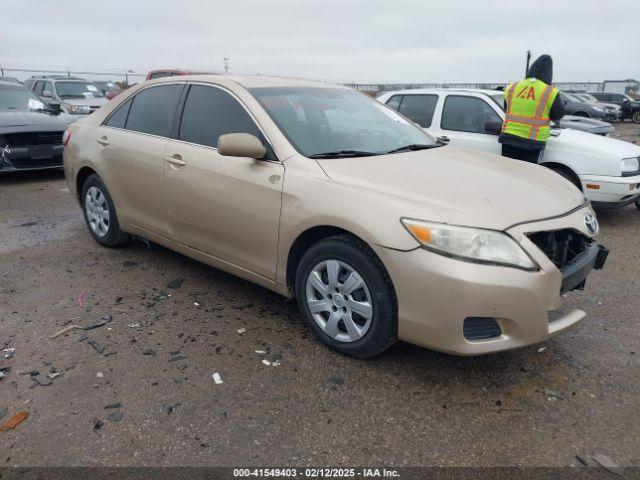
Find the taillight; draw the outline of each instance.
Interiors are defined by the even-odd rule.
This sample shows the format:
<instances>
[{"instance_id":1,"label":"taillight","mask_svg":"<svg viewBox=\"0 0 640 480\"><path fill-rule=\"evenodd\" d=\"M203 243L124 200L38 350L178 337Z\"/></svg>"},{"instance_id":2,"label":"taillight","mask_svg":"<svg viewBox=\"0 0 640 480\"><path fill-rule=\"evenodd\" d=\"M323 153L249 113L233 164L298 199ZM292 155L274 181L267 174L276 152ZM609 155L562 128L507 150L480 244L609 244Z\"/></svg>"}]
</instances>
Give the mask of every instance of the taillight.
<instances>
[{"instance_id":1,"label":"taillight","mask_svg":"<svg viewBox=\"0 0 640 480\"><path fill-rule=\"evenodd\" d=\"M68 143L71 137L71 135L69 131L65 131L62 138L63 146L66 146Z\"/></svg>"}]
</instances>

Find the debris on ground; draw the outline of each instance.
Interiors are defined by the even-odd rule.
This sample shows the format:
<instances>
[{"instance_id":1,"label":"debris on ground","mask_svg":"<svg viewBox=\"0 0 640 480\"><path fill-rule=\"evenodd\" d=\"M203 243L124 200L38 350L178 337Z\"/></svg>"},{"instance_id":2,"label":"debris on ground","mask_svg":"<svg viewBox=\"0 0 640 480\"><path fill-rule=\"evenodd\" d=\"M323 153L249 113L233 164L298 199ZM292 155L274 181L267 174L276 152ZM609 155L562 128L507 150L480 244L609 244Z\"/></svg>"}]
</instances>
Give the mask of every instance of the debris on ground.
<instances>
[{"instance_id":1,"label":"debris on ground","mask_svg":"<svg viewBox=\"0 0 640 480\"><path fill-rule=\"evenodd\" d=\"M246 332L247 331L246 328L239 328L237 331L238 334L242 334Z\"/></svg>"},{"instance_id":2,"label":"debris on ground","mask_svg":"<svg viewBox=\"0 0 640 480\"><path fill-rule=\"evenodd\" d=\"M163 409L167 415L171 415L174 411L175 409L181 405L181 402L179 402L172 405L163 405Z\"/></svg>"},{"instance_id":3,"label":"debris on ground","mask_svg":"<svg viewBox=\"0 0 640 480\"><path fill-rule=\"evenodd\" d=\"M4 418L8 413L8 409L6 408L0 408L0 419Z\"/></svg>"},{"instance_id":4,"label":"debris on ground","mask_svg":"<svg viewBox=\"0 0 640 480\"><path fill-rule=\"evenodd\" d=\"M344 379L340 377L333 377L329 379L329 384L334 388L340 385L344 384Z\"/></svg>"},{"instance_id":5,"label":"debris on ground","mask_svg":"<svg viewBox=\"0 0 640 480\"><path fill-rule=\"evenodd\" d=\"M0 432L3 432L14 429L21 423L29 417L29 413L26 411L20 411L15 414L0 427Z\"/></svg>"},{"instance_id":6,"label":"debris on ground","mask_svg":"<svg viewBox=\"0 0 640 480\"><path fill-rule=\"evenodd\" d=\"M537 353L541 353L545 351L548 348L546 347L541 347L537 349Z\"/></svg>"},{"instance_id":7,"label":"debris on ground","mask_svg":"<svg viewBox=\"0 0 640 480\"><path fill-rule=\"evenodd\" d=\"M264 360L263 358L262 363L267 366L271 366L272 365L271 362L265 359Z\"/></svg>"},{"instance_id":8,"label":"debris on ground","mask_svg":"<svg viewBox=\"0 0 640 480\"><path fill-rule=\"evenodd\" d=\"M101 372L97 372L96 374L96 378L103 378L103 373Z\"/></svg>"},{"instance_id":9,"label":"debris on ground","mask_svg":"<svg viewBox=\"0 0 640 480\"><path fill-rule=\"evenodd\" d=\"M171 281L167 283L166 287L172 289L177 289L181 288L182 284L184 281L184 279L180 278L172 280Z\"/></svg>"},{"instance_id":10,"label":"debris on ground","mask_svg":"<svg viewBox=\"0 0 640 480\"><path fill-rule=\"evenodd\" d=\"M119 422L122 420L123 414L120 412L112 412L107 418L108 421L115 422Z\"/></svg>"},{"instance_id":11,"label":"debris on ground","mask_svg":"<svg viewBox=\"0 0 640 480\"><path fill-rule=\"evenodd\" d=\"M90 346L94 348L97 352L101 354L105 351L105 347L102 345L93 340L89 340L88 343Z\"/></svg>"},{"instance_id":12,"label":"debris on ground","mask_svg":"<svg viewBox=\"0 0 640 480\"><path fill-rule=\"evenodd\" d=\"M50 338L52 339L69 332L75 329L80 329L84 328L78 325L72 324L71 324L60 330L49 337Z\"/></svg>"},{"instance_id":13,"label":"debris on ground","mask_svg":"<svg viewBox=\"0 0 640 480\"><path fill-rule=\"evenodd\" d=\"M120 402L114 402L116 403L109 404L104 407L104 409L117 409L122 407L122 403Z\"/></svg>"},{"instance_id":14,"label":"debris on ground","mask_svg":"<svg viewBox=\"0 0 640 480\"><path fill-rule=\"evenodd\" d=\"M605 469L611 473L616 475L623 476L625 468L618 465L614 463L612 459L607 456L603 454L595 454L590 457L594 460Z\"/></svg>"},{"instance_id":15,"label":"debris on ground","mask_svg":"<svg viewBox=\"0 0 640 480\"><path fill-rule=\"evenodd\" d=\"M560 393L556 391L546 388L544 390L544 394L548 396L549 397L558 399L563 400L565 400L565 397Z\"/></svg>"},{"instance_id":16,"label":"debris on ground","mask_svg":"<svg viewBox=\"0 0 640 480\"><path fill-rule=\"evenodd\" d=\"M187 359L188 357L184 355L178 355L176 354L169 357L168 361L171 362ZM178 353L176 352L171 352L174 353Z\"/></svg>"},{"instance_id":17,"label":"debris on ground","mask_svg":"<svg viewBox=\"0 0 640 480\"><path fill-rule=\"evenodd\" d=\"M87 293L87 289L85 289L78 295L77 300L77 302L80 307L83 308L85 307L84 299Z\"/></svg>"},{"instance_id":18,"label":"debris on ground","mask_svg":"<svg viewBox=\"0 0 640 480\"><path fill-rule=\"evenodd\" d=\"M32 375L31 378L37 385L42 386L48 386L52 384L54 382L47 376L39 373L36 375Z\"/></svg>"},{"instance_id":19,"label":"debris on ground","mask_svg":"<svg viewBox=\"0 0 640 480\"><path fill-rule=\"evenodd\" d=\"M576 454L575 456L579 463L583 465L583 466L587 466L588 464L588 462L579 455Z\"/></svg>"},{"instance_id":20,"label":"debris on ground","mask_svg":"<svg viewBox=\"0 0 640 480\"><path fill-rule=\"evenodd\" d=\"M138 262L130 260L125 260L122 265L126 268L138 265Z\"/></svg>"},{"instance_id":21,"label":"debris on ground","mask_svg":"<svg viewBox=\"0 0 640 480\"><path fill-rule=\"evenodd\" d=\"M268 353L264 350L255 350L255 353L258 354L263 355L261 354L265 354Z\"/></svg>"},{"instance_id":22,"label":"debris on ground","mask_svg":"<svg viewBox=\"0 0 640 480\"><path fill-rule=\"evenodd\" d=\"M200 306L200 305L198 302L194 302L195 307L196 306Z\"/></svg>"},{"instance_id":23,"label":"debris on ground","mask_svg":"<svg viewBox=\"0 0 640 480\"><path fill-rule=\"evenodd\" d=\"M140 322L136 322L134 323L128 324L128 327L133 328L139 329L143 327L142 326Z\"/></svg>"},{"instance_id":24,"label":"debris on ground","mask_svg":"<svg viewBox=\"0 0 640 480\"><path fill-rule=\"evenodd\" d=\"M146 356L156 356L156 352L152 349L147 349L143 351L142 354Z\"/></svg>"},{"instance_id":25,"label":"debris on ground","mask_svg":"<svg viewBox=\"0 0 640 480\"><path fill-rule=\"evenodd\" d=\"M112 315L107 315L102 317L102 318L83 327L82 326L83 330L91 330L106 325L106 324L111 322L113 318Z\"/></svg>"},{"instance_id":26,"label":"debris on ground","mask_svg":"<svg viewBox=\"0 0 640 480\"><path fill-rule=\"evenodd\" d=\"M94 420L93 431L96 433L103 427L104 423L104 422L98 419L96 419Z\"/></svg>"},{"instance_id":27,"label":"debris on ground","mask_svg":"<svg viewBox=\"0 0 640 480\"><path fill-rule=\"evenodd\" d=\"M216 384L222 384L223 382L223 381L219 373L217 372L215 372L212 376L213 379Z\"/></svg>"}]
</instances>

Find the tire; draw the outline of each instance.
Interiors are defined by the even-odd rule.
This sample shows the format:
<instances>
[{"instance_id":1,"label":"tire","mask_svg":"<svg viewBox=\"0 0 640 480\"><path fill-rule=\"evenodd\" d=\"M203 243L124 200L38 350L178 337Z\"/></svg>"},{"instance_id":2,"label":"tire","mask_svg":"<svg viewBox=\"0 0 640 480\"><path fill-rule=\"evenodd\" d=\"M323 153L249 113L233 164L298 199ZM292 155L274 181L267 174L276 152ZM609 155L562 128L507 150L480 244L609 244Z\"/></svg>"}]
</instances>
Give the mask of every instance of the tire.
<instances>
[{"instance_id":1,"label":"tire","mask_svg":"<svg viewBox=\"0 0 640 480\"><path fill-rule=\"evenodd\" d=\"M632 121L635 123L640 123L640 110L636 110L632 115Z\"/></svg>"},{"instance_id":2,"label":"tire","mask_svg":"<svg viewBox=\"0 0 640 480\"><path fill-rule=\"evenodd\" d=\"M569 181L579 190L582 191L582 186L579 180L576 175L572 172L561 168L555 167L549 167L549 168Z\"/></svg>"},{"instance_id":3,"label":"tire","mask_svg":"<svg viewBox=\"0 0 640 480\"><path fill-rule=\"evenodd\" d=\"M106 187L98 175L92 174L87 178L82 187L81 200L81 204L86 224L91 235L99 244L108 247L116 247L126 244L131 236L120 229L114 205L112 200Z\"/></svg>"},{"instance_id":4,"label":"tire","mask_svg":"<svg viewBox=\"0 0 640 480\"><path fill-rule=\"evenodd\" d=\"M397 341L397 302L394 288L384 266L366 244L348 235L340 235L321 240L310 247L301 259L296 272L295 291L299 308L305 321L319 340L338 352L359 358L368 358L379 354ZM331 280L329 271L338 273L332 276L336 281ZM315 304L314 313L309 308Z\"/></svg>"},{"instance_id":5,"label":"tire","mask_svg":"<svg viewBox=\"0 0 640 480\"><path fill-rule=\"evenodd\" d=\"M640 210L640 197L638 197L637 199L636 197L635 203L636 207Z\"/></svg>"}]
</instances>

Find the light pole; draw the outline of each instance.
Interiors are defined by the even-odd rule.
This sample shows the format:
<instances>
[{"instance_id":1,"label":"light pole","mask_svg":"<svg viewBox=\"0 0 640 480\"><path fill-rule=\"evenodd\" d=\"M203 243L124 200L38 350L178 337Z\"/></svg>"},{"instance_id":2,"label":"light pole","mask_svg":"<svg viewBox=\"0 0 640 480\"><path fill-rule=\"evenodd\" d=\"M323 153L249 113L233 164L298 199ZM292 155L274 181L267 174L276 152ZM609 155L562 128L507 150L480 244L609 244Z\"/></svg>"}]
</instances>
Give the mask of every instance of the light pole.
<instances>
[{"instance_id":1,"label":"light pole","mask_svg":"<svg viewBox=\"0 0 640 480\"><path fill-rule=\"evenodd\" d=\"M229 72L230 62L230 58L228 57L224 57L223 60L224 64L224 68L225 74Z\"/></svg>"},{"instance_id":2,"label":"light pole","mask_svg":"<svg viewBox=\"0 0 640 480\"><path fill-rule=\"evenodd\" d=\"M529 50L527 50L526 59L526 64L525 77L526 79L528 74L530 62L531 56L531 51Z\"/></svg>"}]
</instances>

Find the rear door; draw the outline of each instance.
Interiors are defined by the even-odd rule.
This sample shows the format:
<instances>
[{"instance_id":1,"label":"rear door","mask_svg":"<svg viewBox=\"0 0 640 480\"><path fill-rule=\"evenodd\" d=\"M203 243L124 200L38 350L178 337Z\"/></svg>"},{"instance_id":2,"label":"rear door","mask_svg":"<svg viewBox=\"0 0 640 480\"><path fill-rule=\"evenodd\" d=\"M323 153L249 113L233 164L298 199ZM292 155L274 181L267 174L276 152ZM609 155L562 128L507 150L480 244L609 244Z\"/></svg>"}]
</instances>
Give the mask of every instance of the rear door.
<instances>
[{"instance_id":1,"label":"rear door","mask_svg":"<svg viewBox=\"0 0 640 480\"><path fill-rule=\"evenodd\" d=\"M496 154L501 154L501 146L498 142L498 133L492 133L489 127L491 123L496 127L502 124L502 117L498 114L499 107L493 101L486 99L481 95L467 95L460 93L446 94L441 111L440 123L436 125L430 131L440 138L447 140L453 145L480 150Z\"/></svg>"},{"instance_id":2,"label":"rear door","mask_svg":"<svg viewBox=\"0 0 640 480\"><path fill-rule=\"evenodd\" d=\"M143 230L162 236L167 236L168 226L164 204L163 180L164 152L173 123L176 108L184 83L153 85L140 91L114 111L97 130L96 146L101 167L101 174L114 201L118 214L122 221L129 223Z\"/></svg>"},{"instance_id":3,"label":"rear door","mask_svg":"<svg viewBox=\"0 0 640 480\"><path fill-rule=\"evenodd\" d=\"M165 179L166 211L171 237L177 242L219 258L270 279L275 279L281 198L285 167L273 154L265 136L248 111L232 93L220 87L204 84L192 84L189 88L179 123L174 130L175 139L166 144L164 170ZM248 133L257 136L267 148L267 158L259 159L221 156L217 148L219 136L229 133Z\"/></svg>"}]
</instances>

